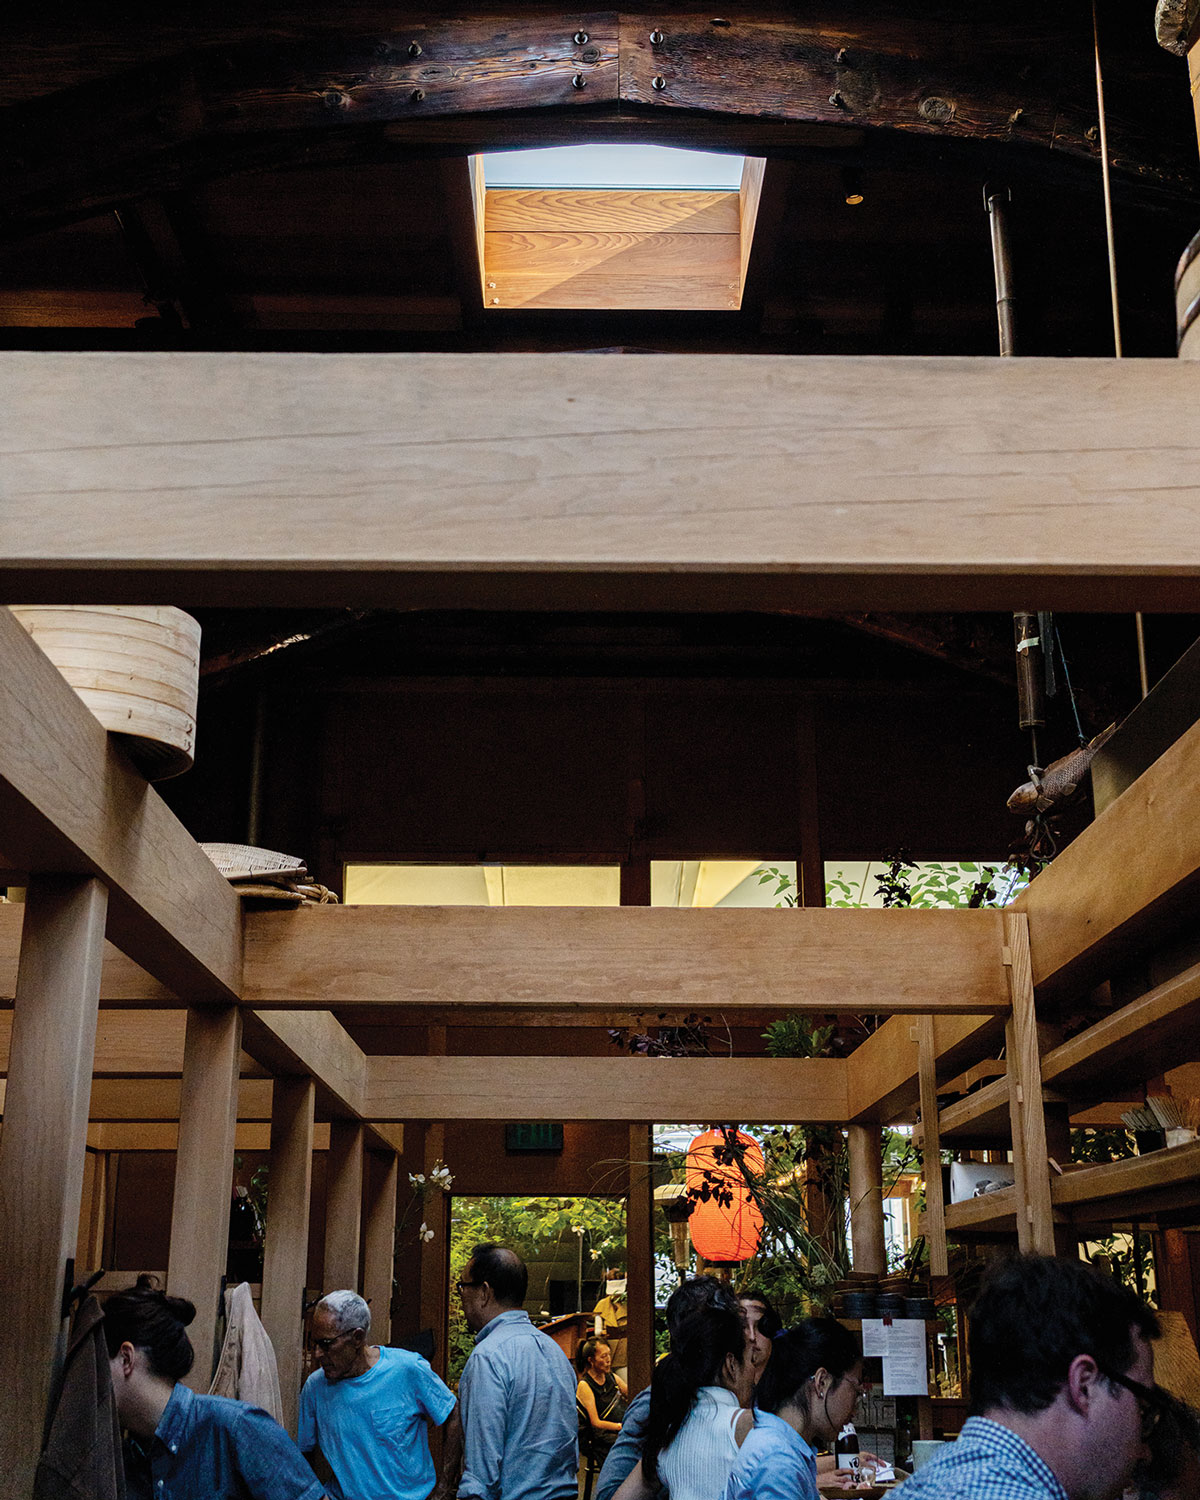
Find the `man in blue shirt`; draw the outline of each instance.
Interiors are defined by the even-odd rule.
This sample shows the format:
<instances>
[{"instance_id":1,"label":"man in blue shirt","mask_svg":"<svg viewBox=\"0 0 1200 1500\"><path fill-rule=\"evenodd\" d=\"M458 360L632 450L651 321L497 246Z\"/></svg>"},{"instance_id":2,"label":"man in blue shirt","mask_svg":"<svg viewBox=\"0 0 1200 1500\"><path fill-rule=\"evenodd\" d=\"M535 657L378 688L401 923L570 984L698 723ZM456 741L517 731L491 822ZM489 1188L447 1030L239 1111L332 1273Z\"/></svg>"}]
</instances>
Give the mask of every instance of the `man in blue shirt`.
<instances>
[{"instance_id":1,"label":"man in blue shirt","mask_svg":"<svg viewBox=\"0 0 1200 1500\"><path fill-rule=\"evenodd\" d=\"M300 1396L298 1447L307 1455L320 1448L335 1477L329 1488L332 1500L427 1500L434 1486L435 1474L429 1448L427 1423L441 1426L455 1406L455 1397L421 1356L406 1350L369 1344L370 1311L365 1301L353 1291L330 1292L317 1306L312 1319L312 1341L318 1369L307 1379Z\"/></svg>"},{"instance_id":2,"label":"man in blue shirt","mask_svg":"<svg viewBox=\"0 0 1200 1500\"><path fill-rule=\"evenodd\" d=\"M475 1347L464 1368L459 1387L463 1468L457 1491L460 1500L576 1500L578 1466L576 1399L577 1377L564 1353L548 1336L535 1329L523 1307L528 1281L527 1269L516 1253L495 1244L476 1245L469 1263L457 1287L468 1326L475 1332ZM448 1432L447 1472L452 1473L457 1461L458 1435L453 1421Z\"/></svg>"},{"instance_id":3,"label":"man in blue shirt","mask_svg":"<svg viewBox=\"0 0 1200 1500\"><path fill-rule=\"evenodd\" d=\"M1112 1278L1079 1260L1029 1255L998 1262L989 1271L970 1317L970 1361L973 1411L959 1437L898 1490L898 1500L1116 1500L1129 1482L1136 1464L1148 1456L1146 1445L1162 1407L1162 1393L1153 1384L1153 1352L1149 1342L1160 1332L1155 1314Z\"/></svg>"}]
</instances>

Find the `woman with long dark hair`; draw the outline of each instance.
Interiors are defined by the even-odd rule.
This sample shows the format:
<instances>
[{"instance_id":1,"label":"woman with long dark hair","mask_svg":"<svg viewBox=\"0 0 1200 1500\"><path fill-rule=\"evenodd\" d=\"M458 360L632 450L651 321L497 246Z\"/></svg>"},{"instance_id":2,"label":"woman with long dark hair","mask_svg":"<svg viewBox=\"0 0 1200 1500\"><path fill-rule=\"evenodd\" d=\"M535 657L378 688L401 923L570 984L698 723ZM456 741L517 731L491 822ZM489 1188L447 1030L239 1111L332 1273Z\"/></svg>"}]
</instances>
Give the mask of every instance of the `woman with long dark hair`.
<instances>
[{"instance_id":1,"label":"woman with long dark hair","mask_svg":"<svg viewBox=\"0 0 1200 1500\"><path fill-rule=\"evenodd\" d=\"M126 1477L130 1497L202 1496L210 1500L324 1500L325 1489L283 1428L263 1410L238 1401L195 1393L181 1383L192 1367L195 1355L185 1328L194 1320L195 1308L186 1298L170 1297L141 1277L137 1285L110 1297L104 1307L104 1329L119 1419L132 1438L126 1447Z\"/></svg>"},{"instance_id":2,"label":"woman with long dark hair","mask_svg":"<svg viewBox=\"0 0 1200 1500\"><path fill-rule=\"evenodd\" d=\"M641 1460L619 1489L614 1500L647 1500L661 1483L666 1485L672 1500L720 1500L740 1447L753 1425L752 1411L754 1369L747 1344L745 1320L736 1299L728 1292L683 1319L672 1341L672 1353L658 1365L653 1376L649 1417Z\"/></svg>"},{"instance_id":3,"label":"woman with long dark hair","mask_svg":"<svg viewBox=\"0 0 1200 1500\"><path fill-rule=\"evenodd\" d=\"M818 1500L816 1449L831 1445L842 1427L850 1420L859 1396L862 1363L856 1338L833 1318L809 1319L774 1338L771 1358L758 1384L755 1426L741 1448L724 1493L724 1500Z\"/></svg>"}]
</instances>

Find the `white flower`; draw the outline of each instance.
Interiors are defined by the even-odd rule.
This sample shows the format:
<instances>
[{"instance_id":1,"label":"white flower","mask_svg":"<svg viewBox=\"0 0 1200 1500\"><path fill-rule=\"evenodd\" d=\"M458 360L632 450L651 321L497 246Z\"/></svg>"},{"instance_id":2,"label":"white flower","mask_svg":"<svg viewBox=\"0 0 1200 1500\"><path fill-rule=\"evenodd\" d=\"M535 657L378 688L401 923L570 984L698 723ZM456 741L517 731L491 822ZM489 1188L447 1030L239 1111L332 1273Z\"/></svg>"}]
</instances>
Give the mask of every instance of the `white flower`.
<instances>
[{"instance_id":1,"label":"white flower","mask_svg":"<svg viewBox=\"0 0 1200 1500\"><path fill-rule=\"evenodd\" d=\"M432 1241L435 1237L434 1231L428 1227L426 1223L422 1222L419 1229L419 1239L424 1242Z\"/></svg>"}]
</instances>

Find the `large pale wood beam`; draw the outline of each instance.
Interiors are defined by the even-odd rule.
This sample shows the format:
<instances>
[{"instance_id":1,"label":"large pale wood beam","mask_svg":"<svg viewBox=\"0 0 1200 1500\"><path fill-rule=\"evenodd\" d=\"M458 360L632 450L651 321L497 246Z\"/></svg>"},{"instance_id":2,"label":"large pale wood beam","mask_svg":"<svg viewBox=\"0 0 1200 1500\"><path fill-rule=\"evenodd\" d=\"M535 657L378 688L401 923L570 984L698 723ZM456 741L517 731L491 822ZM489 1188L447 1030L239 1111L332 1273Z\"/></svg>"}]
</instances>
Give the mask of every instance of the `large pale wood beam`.
<instances>
[{"instance_id":1,"label":"large pale wood beam","mask_svg":"<svg viewBox=\"0 0 1200 1500\"><path fill-rule=\"evenodd\" d=\"M160 798L133 767L9 610L0 608L0 841L9 860L28 871L96 876L109 890L108 933L114 943L162 982L195 1001L236 999L241 977L241 923L238 897ZM0 509L0 538L8 534L8 509Z\"/></svg>"},{"instance_id":2,"label":"large pale wood beam","mask_svg":"<svg viewBox=\"0 0 1200 1500\"><path fill-rule=\"evenodd\" d=\"M1200 791L1200 721L1192 727L1096 818L1012 904L1028 918L1033 980L1040 1000L1080 991L1108 975L1121 960L1190 919L1200 881L1200 821L1195 814Z\"/></svg>"},{"instance_id":3,"label":"large pale wood beam","mask_svg":"<svg viewBox=\"0 0 1200 1500\"><path fill-rule=\"evenodd\" d=\"M921 1145L926 1205L926 1235L928 1244L930 1274L936 1278L948 1275L948 1253L945 1216L945 1202L942 1177L936 1076L937 1054L932 1016L919 1017L916 1023L918 1038L921 1117Z\"/></svg>"},{"instance_id":4,"label":"large pale wood beam","mask_svg":"<svg viewBox=\"0 0 1200 1500\"><path fill-rule=\"evenodd\" d=\"M1027 919L1022 912L1007 913L1005 923L1011 959L1013 1010L1006 1029L1006 1045L1014 1175L1018 1202L1017 1231L1020 1250L1054 1255L1055 1239L1040 1059ZM937 1125L935 1096L933 1104L935 1130Z\"/></svg>"},{"instance_id":5,"label":"large pale wood beam","mask_svg":"<svg viewBox=\"0 0 1200 1500\"><path fill-rule=\"evenodd\" d=\"M167 1291L193 1301L197 1315L189 1333L197 1356L186 1382L199 1392L208 1390L216 1357L215 1337L221 1281L227 1260L229 1208L233 1179L233 1159L236 1134L241 1015L237 1007L210 1007L189 1010L169 1253Z\"/></svg>"},{"instance_id":6,"label":"large pale wood beam","mask_svg":"<svg viewBox=\"0 0 1200 1500\"><path fill-rule=\"evenodd\" d=\"M0 1142L0 1258L11 1315L0 1322L0 1387L5 1393L0 1435L0 1492L13 1498L31 1495L55 1364L62 1357L63 1303L69 1261L75 1255L81 1202L87 1120L87 1088L95 1032L106 901L103 885L92 879L39 878L30 886L13 1036L14 1081Z\"/></svg>"},{"instance_id":7,"label":"large pale wood beam","mask_svg":"<svg viewBox=\"0 0 1200 1500\"><path fill-rule=\"evenodd\" d=\"M311 1078L280 1078L275 1081L270 1144L270 1213L267 1225L263 1273L262 1320L276 1352L285 1425L294 1436L303 1364L303 1305L307 1274L315 1093Z\"/></svg>"},{"instance_id":8,"label":"large pale wood beam","mask_svg":"<svg viewBox=\"0 0 1200 1500\"><path fill-rule=\"evenodd\" d=\"M846 1062L840 1059L691 1058L575 1058L558 1066L548 1066L545 1058L430 1057L368 1058L367 1108L372 1118L380 1120L440 1120L615 1121L633 1124L689 1118L720 1121L752 1118L764 1122L843 1123L847 1117Z\"/></svg>"},{"instance_id":9,"label":"large pale wood beam","mask_svg":"<svg viewBox=\"0 0 1200 1500\"><path fill-rule=\"evenodd\" d=\"M1194 419L1200 371L1192 361L712 357L662 356L648 362L552 355L89 355L7 353L0 357L0 440L9 494L0 529L0 596L30 602L171 602L220 605L558 606L735 609L1010 610L1017 599L1048 608L1188 610L1200 575L1200 442ZM329 508L331 476L356 499L353 507Z\"/></svg>"},{"instance_id":10,"label":"large pale wood beam","mask_svg":"<svg viewBox=\"0 0 1200 1500\"><path fill-rule=\"evenodd\" d=\"M334 996L339 1004L363 1006L455 1004L464 1019L472 1006L542 1006L581 1014L640 1006L652 1014L668 1005L705 1009L761 1008L766 993L779 1009L865 1012L1007 1013L1009 1003L1000 913L988 911L797 910L632 908L437 908L311 906L289 912L247 913L244 1000L252 1007L327 1007Z\"/></svg>"}]
</instances>

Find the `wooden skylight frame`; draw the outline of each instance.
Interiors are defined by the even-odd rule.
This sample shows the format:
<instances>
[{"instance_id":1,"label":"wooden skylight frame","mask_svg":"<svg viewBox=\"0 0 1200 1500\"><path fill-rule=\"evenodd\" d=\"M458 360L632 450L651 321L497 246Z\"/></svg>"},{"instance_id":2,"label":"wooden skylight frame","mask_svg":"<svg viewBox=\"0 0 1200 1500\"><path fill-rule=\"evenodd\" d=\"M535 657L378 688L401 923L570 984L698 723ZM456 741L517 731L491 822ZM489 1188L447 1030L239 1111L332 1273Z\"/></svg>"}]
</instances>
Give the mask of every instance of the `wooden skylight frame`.
<instances>
[{"instance_id":1,"label":"wooden skylight frame","mask_svg":"<svg viewBox=\"0 0 1200 1500\"><path fill-rule=\"evenodd\" d=\"M518 309L737 311L741 305L766 162L761 158L746 157L738 189L640 188L486 187L483 158L474 156L470 164L484 308L488 310Z\"/></svg>"}]
</instances>

